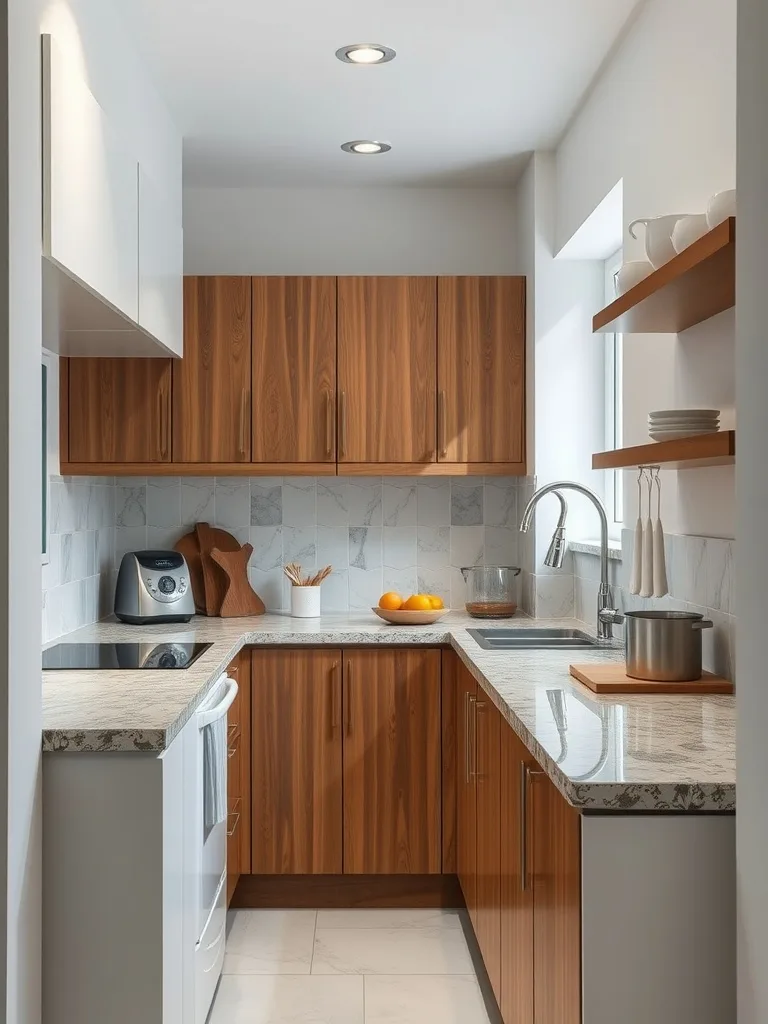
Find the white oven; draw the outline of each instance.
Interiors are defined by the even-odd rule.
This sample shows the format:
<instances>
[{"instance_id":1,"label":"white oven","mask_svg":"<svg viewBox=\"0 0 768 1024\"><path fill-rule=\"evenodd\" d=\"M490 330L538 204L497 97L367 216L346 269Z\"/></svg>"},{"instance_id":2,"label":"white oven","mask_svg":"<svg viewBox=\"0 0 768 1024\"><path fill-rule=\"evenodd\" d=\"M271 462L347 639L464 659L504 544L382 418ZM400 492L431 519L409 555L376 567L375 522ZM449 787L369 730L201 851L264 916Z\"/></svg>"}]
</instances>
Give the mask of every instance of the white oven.
<instances>
[{"instance_id":1,"label":"white oven","mask_svg":"<svg viewBox=\"0 0 768 1024\"><path fill-rule=\"evenodd\" d=\"M227 713L238 692L238 684L223 673L196 713L197 730L192 730L195 743L194 799L187 805L194 808L194 840L192 844L190 928L188 935L194 934L194 1024L205 1024L223 964L226 926L227 800Z\"/></svg>"}]
</instances>

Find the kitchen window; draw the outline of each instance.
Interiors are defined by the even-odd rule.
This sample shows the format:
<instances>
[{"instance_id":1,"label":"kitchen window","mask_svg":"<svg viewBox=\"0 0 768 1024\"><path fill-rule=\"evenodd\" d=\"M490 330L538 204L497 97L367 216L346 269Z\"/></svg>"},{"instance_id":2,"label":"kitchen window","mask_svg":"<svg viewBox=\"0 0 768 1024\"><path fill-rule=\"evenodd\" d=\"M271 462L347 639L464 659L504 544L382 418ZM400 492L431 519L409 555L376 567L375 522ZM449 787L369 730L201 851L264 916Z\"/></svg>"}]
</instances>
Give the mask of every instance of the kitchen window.
<instances>
[{"instance_id":1,"label":"kitchen window","mask_svg":"<svg viewBox=\"0 0 768 1024\"><path fill-rule=\"evenodd\" d=\"M622 446L622 336L619 332L605 332L605 450L613 450ZM623 470L606 470L605 492L610 534L615 540L620 538L623 521ZM605 304L610 304L616 297L614 276L622 265L623 255L621 248L605 261Z\"/></svg>"}]
</instances>

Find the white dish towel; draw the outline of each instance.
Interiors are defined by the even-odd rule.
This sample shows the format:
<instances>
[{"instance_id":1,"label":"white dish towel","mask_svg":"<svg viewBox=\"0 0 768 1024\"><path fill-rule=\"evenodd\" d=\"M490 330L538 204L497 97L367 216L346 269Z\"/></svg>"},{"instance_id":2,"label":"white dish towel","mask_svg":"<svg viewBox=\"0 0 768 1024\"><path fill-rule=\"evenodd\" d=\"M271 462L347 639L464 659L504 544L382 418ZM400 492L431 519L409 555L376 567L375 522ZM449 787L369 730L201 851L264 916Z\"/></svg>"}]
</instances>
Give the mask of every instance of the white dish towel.
<instances>
[{"instance_id":1,"label":"white dish towel","mask_svg":"<svg viewBox=\"0 0 768 1024\"><path fill-rule=\"evenodd\" d=\"M203 728L204 780L203 784L204 800L204 822L207 831L226 819L227 813L227 719L225 715Z\"/></svg>"}]
</instances>

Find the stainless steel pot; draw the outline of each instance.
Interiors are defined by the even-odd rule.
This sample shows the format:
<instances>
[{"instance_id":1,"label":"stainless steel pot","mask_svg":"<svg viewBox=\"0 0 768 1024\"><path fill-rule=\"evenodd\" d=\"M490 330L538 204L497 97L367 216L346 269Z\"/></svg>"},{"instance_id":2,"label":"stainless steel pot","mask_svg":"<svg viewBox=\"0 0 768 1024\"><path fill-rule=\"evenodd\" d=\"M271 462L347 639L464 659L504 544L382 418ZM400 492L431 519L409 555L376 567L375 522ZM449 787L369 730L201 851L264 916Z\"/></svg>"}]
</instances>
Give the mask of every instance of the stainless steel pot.
<instances>
[{"instance_id":1,"label":"stainless steel pot","mask_svg":"<svg viewBox=\"0 0 768 1024\"><path fill-rule=\"evenodd\" d=\"M713 626L712 621L704 619L701 614L671 611L639 611L625 613L626 674L633 678L661 682L698 680L702 674L702 630Z\"/></svg>"},{"instance_id":2,"label":"stainless steel pot","mask_svg":"<svg viewBox=\"0 0 768 1024\"><path fill-rule=\"evenodd\" d=\"M500 618L514 616L518 606L518 578L522 569L512 566L471 566L460 569L467 584L467 593L466 610L472 617L489 618Z\"/></svg>"}]
</instances>

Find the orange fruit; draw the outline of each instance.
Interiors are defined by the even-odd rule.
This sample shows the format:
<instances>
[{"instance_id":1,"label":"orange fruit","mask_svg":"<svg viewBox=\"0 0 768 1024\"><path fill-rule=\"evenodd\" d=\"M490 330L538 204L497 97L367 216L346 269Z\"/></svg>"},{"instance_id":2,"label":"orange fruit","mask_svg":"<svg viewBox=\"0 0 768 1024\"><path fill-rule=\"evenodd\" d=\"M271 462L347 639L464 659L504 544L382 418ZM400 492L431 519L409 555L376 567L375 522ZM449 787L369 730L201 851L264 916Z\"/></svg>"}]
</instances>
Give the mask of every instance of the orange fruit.
<instances>
[{"instance_id":1,"label":"orange fruit","mask_svg":"<svg viewBox=\"0 0 768 1024\"><path fill-rule=\"evenodd\" d=\"M431 604L432 610L441 610L444 608L444 604L443 599L436 595L430 594L425 596L427 596Z\"/></svg>"},{"instance_id":2,"label":"orange fruit","mask_svg":"<svg viewBox=\"0 0 768 1024\"><path fill-rule=\"evenodd\" d=\"M400 610L403 605L403 600L400 595L395 592L387 592L382 595L379 601L379 608L386 610Z\"/></svg>"},{"instance_id":3,"label":"orange fruit","mask_svg":"<svg viewBox=\"0 0 768 1024\"><path fill-rule=\"evenodd\" d=\"M430 598L422 593L410 596L403 605L403 610L416 611L432 611L432 604Z\"/></svg>"}]
</instances>

